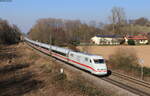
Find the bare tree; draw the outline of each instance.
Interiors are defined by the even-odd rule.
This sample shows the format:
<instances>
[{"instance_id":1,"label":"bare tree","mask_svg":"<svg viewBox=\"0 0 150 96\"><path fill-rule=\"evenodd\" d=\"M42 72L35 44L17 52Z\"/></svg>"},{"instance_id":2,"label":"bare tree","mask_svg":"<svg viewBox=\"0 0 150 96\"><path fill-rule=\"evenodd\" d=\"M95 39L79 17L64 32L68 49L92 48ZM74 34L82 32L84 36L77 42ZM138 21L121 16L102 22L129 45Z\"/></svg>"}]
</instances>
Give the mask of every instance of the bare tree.
<instances>
[{"instance_id":1,"label":"bare tree","mask_svg":"<svg viewBox=\"0 0 150 96\"><path fill-rule=\"evenodd\" d=\"M111 11L111 16L109 18L112 25L112 29L114 34L122 34L120 30L121 27L126 24L126 21L124 9L119 7L113 7Z\"/></svg>"},{"instance_id":2,"label":"bare tree","mask_svg":"<svg viewBox=\"0 0 150 96\"><path fill-rule=\"evenodd\" d=\"M3 44L11 44L18 43L20 41L20 37L21 33L19 29L16 25L11 25L6 21L8 20L4 20L0 19L0 43Z\"/></svg>"},{"instance_id":3,"label":"bare tree","mask_svg":"<svg viewBox=\"0 0 150 96\"><path fill-rule=\"evenodd\" d=\"M96 35L101 33L101 31L100 29L93 26L89 26L88 24L83 23L82 24L80 20L67 20L51 18L47 18L45 19L41 19L37 21L37 22L29 32L28 35L32 38L30 39L41 41L39 42L49 43L49 39L51 34L51 41L53 45L61 45L63 46L69 44L77 45L81 42L86 42L86 43L90 41L91 37L95 36Z\"/></svg>"}]
</instances>

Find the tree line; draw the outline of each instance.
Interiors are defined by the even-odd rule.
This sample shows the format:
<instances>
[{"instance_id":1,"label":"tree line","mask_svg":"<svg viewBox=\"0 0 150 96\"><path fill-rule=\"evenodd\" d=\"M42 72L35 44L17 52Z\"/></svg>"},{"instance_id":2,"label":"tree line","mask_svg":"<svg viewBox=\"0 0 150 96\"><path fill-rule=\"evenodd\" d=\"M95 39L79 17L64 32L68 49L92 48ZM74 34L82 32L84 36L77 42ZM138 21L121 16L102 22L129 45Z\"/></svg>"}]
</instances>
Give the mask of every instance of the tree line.
<instances>
[{"instance_id":1,"label":"tree line","mask_svg":"<svg viewBox=\"0 0 150 96\"><path fill-rule=\"evenodd\" d=\"M63 45L72 44L85 43L89 43L91 38L92 37L96 35L133 35L141 33L146 33L150 32L150 22L147 18L143 17L133 20L127 20L125 12L123 8L119 7L113 7L111 11L110 12L111 14L108 19L109 19L109 23L107 24L100 22L101 26L98 26L95 21L90 22L90 24L81 22L80 20L68 20L51 18L47 18L39 19L36 23L31 29L28 33L29 37L34 40L38 40L38 41L46 43L50 43L54 45Z\"/></svg>"},{"instance_id":2,"label":"tree line","mask_svg":"<svg viewBox=\"0 0 150 96\"><path fill-rule=\"evenodd\" d=\"M38 20L36 24L31 29L28 34L31 39L46 43L50 43L54 45L60 45L73 44L77 44L81 42L89 42L89 39L93 36L97 34L103 34L104 31L100 29L93 26L91 26L85 23L83 23L79 20L67 20L61 19L49 18L45 18L47 19L42 19Z\"/></svg>"},{"instance_id":3,"label":"tree line","mask_svg":"<svg viewBox=\"0 0 150 96\"><path fill-rule=\"evenodd\" d=\"M0 44L14 44L19 42L20 41L20 37L21 33L19 28L15 25L14 24L12 25L9 24L7 20L0 19Z\"/></svg>"},{"instance_id":4,"label":"tree line","mask_svg":"<svg viewBox=\"0 0 150 96\"><path fill-rule=\"evenodd\" d=\"M91 38L92 37L96 35L135 35L141 33L148 33L148 31L150 35L150 22L147 18L143 17L136 19L132 20L128 20L126 17L126 15L124 9L120 7L113 7L111 11L110 10L111 15L108 17L109 21L108 25L100 21L98 25L96 21L91 21L88 23L83 23L82 21L78 20L68 20L52 18L47 18L39 19L36 23L30 30L28 33L29 37L34 40L38 40L38 41L46 43L50 43L54 45L63 45L74 44L85 43L89 43ZM14 24L12 25L6 20L0 19L0 44L11 44L18 43L20 40L21 32L19 28L15 25Z\"/></svg>"}]
</instances>

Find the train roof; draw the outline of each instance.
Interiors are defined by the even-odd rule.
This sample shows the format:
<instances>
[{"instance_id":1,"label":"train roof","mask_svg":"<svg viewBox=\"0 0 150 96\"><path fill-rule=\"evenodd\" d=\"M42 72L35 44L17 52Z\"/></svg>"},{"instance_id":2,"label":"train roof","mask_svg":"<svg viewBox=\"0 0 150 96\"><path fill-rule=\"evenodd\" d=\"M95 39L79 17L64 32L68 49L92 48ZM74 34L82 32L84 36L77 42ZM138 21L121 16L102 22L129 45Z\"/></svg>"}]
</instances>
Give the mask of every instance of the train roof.
<instances>
[{"instance_id":1,"label":"train roof","mask_svg":"<svg viewBox=\"0 0 150 96\"><path fill-rule=\"evenodd\" d=\"M56 46L50 45L43 43L31 40L27 38L24 38L28 41L34 43L40 46L42 46L48 48L52 48L50 49L58 51L68 54L66 53L70 52L74 54L81 55L79 56L84 56L90 58L96 58L94 59L99 58L97 59L102 58L104 57L92 54L80 52L76 52L70 49L66 48L64 48Z\"/></svg>"},{"instance_id":2,"label":"train roof","mask_svg":"<svg viewBox=\"0 0 150 96\"><path fill-rule=\"evenodd\" d=\"M64 48L56 46L51 45L52 50L54 50L62 52L67 54L69 51L73 51L67 48Z\"/></svg>"},{"instance_id":3,"label":"train roof","mask_svg":"<svg viewBox=\"0 0 150 96\"><path fill-rule=\"evenodd\" d=\"M103 58L103 56L96 55L87 53L79 52L71 51L75 54L80 55L91 58L96 58L94 59L99 58Z\"/></svg>"}]
</instances>

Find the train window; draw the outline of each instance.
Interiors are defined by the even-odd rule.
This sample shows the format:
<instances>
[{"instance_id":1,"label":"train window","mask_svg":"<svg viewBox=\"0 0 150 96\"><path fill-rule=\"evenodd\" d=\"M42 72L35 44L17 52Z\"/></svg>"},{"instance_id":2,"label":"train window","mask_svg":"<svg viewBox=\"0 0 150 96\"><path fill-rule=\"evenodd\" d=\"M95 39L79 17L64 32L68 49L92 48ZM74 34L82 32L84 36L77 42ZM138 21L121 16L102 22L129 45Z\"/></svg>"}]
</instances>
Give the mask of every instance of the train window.
<instances>
[{"instance_id":1,"label":"train window","mask_svg":"<svg viewBox=\"0 0 150 96\"><path fill-rule=\"evenodd\" d=\"M88 58L85 58L85 61L88 61Z\"/></svg>"},{"instance_id":2,"label":"train window","mask_svg":"<svg viewBox=\"0 0 150 96\"><path fill-rule=\"evenodd\" d=\"M55 50L52 50L52 51L61 55L66 56L66 54Z\"/></svg>"},{"instance_id":3,"label":"train window","mask_svg":"<svg viewBox=\"0 0 150 96\"><path fill-rule=\"evenodd\" d=\"M92 63L91 59L90 62L91 63Z\"/></svg>"},{"instance_id":4,"label":"train window","mask_svg":"<svg viewBox=\"0 0 150 96\"><path fill-rule=\"evenodd\" d=\"M71 54L69 55L73 57L75 55Z\"/></svg>"},{"instance_id":5,"label":"train window","mask_svg":"<svg viewBox=\"0 0 150 96\"><path fill-rule=\"evenodd\" d=\"M43 49L49 50L49 49L42 46Z\"/></svg>"},{"instance_id":6,"label":"train window","mask_svg":"<svg viewBox=\"0 0 150 96\"><path fill-rule=\"evenodd\" d=\"M94 59L95 64L104 63L104 59Z\"/></svg>"}]
</instances>

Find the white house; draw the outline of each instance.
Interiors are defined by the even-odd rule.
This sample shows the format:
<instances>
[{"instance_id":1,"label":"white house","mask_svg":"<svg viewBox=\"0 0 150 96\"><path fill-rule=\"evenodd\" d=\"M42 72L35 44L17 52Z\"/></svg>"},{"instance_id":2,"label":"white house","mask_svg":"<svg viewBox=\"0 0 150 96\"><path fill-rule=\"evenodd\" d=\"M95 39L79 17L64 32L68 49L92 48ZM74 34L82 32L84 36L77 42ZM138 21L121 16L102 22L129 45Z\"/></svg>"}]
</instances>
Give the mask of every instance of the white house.
<instances>
[{"instance_id":1,"label":"white house","mask_svg":"<svg viewBox=\"0 0 150 96\"><path fill-rule=\"evenodd\" d=\"M92 36L91 40L94 44L101 45L105 45L103 44L108 45L115 45L120 44L120 41L124 39L123 38L122 36L114 35L97 35L93 37Z\"/></svg>"}]
</instances>

